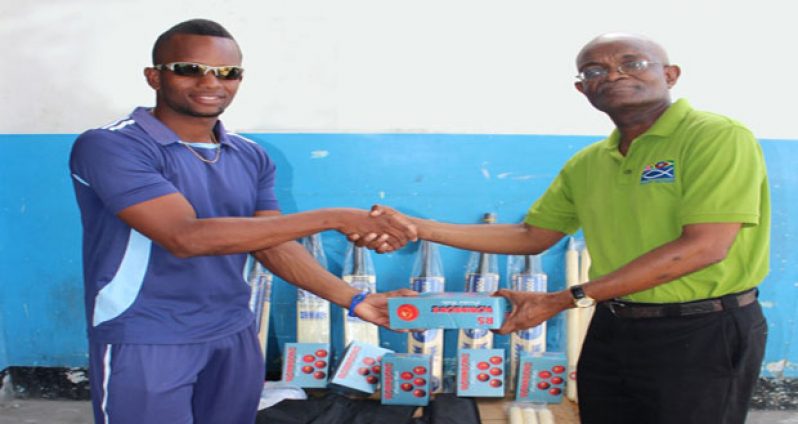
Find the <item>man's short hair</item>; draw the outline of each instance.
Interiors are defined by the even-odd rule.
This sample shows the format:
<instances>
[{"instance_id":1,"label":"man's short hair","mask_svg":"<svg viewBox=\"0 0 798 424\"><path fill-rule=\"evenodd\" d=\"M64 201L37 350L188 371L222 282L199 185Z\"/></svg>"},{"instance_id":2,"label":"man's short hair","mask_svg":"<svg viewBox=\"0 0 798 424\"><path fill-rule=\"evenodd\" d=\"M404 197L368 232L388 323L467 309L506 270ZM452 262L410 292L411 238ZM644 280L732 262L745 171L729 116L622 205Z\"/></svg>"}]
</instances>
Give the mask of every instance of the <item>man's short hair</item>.
<instances>
[{"instance_id":1,"label":"man's short hair","mask_svg":"<svg viewBox=\"0 0 798 424\"><path fill-rule=\"evenodd\" d=\"M205 19L192 19L187 21L177 24L160 35L157 39L152 50L152 56L153 64L159 64L158 57L160 51L173 35L181 34L211 36L226 38L235 41L234 37L219 23Z\"/></svg>"}]
</instances>

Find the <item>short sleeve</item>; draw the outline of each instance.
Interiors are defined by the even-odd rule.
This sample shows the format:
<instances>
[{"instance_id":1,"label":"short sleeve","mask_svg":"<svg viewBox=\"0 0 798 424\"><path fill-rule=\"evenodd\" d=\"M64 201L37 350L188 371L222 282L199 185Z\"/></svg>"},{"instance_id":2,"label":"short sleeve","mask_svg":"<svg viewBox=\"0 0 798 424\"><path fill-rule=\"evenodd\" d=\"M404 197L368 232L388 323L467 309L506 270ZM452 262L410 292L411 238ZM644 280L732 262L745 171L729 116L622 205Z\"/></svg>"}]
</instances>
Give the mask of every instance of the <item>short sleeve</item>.
<instances>
[{"instance_id":1,"label":"short sleeve","mask_svg":"<svg viewBox=\"0 0 798 424\"><path fill-rule=\"evenodd\" d=\"M529 225L561 232L568 234L572 234L578 230L580 226L570 188L567 183L567 164L542 196L532 205L527 214L524 222Z\"/></svg>"},{"instance_id":2,"label":"short sleeve","mask_svg":"<svg viewBox=\"0 0 798 424\"><path fill-rule=\"evenodd\" d=\"M264 149L257 144L256 147L261 158L260 165L258 172L258 184L257 191L256 210L261 211L270 210L279 210L279 203L276 196L275 189L276 166L266 153Z\"/></svg>"},{"instance_id":3,"label":"short sleeve","mask_svg":"<svg viewBox=\"0 0 798 424\"><path fill-rule=\"evenodd\" d=\"M729 125L729 127L710 136L697 138L688 148L683 160L682 179L683 194L680 209L680 221L682 225L701 223L726 222L738 222L751 225L759 223L763 184L766 179L766 171L761 147L751 132L739 125Z\"/></svg>"},{"instance_id":4,"label":"short sleeve","mask_svg":"<svg viewBox=\"0 0 798 424\"><path fill-rule=\"evenodd\" d=\"M173 184L164 178L160 170L162 160L156 146L149 146L143 141L106 130L91 130L78 137L73 146L70 159L70 171L75 179L93 191L104 205L114 214L132 205L178 191Z\"/></svg>"}]
</instances>

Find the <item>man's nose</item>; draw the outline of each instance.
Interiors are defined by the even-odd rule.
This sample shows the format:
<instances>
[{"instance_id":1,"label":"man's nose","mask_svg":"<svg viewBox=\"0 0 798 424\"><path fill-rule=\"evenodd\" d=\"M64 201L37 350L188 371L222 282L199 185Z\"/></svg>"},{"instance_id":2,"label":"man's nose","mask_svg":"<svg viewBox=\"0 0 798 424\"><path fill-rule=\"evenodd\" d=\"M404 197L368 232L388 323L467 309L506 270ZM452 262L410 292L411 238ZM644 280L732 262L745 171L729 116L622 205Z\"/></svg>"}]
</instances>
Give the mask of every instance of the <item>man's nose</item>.
<instances>
[{"instance_id":1,"label":"man's nose","mask_svg":"<svg viewBox=\"0 0 798 424\"><path fill-rule=\"evenodd\" d=\"M629 75L619 70L619 67L611 67L607 69L607 73L606 80L613 81L622 78L627 78L628 76Z\"/></svg>"},{"instance_id":2,"label":"man's nose","mask_svg":"<svg viewBox=\"0 0 798 424\"><path fill-rule=\"evenodd\" d=\"M209 70L210 71L205 72L200 78L199 84L206 86L215 86L220 84L219 80L216 76L214 72Z\"/></svg>"}]
</instances>

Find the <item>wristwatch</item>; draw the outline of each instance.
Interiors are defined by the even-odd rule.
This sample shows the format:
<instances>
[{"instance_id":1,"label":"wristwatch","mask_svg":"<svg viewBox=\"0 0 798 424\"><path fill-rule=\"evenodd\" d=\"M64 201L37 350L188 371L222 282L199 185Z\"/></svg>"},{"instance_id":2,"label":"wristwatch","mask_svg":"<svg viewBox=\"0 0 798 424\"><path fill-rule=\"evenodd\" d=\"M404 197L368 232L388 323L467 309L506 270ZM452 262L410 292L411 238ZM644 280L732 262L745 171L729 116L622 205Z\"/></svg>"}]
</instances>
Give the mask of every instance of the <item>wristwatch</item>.
<instances>
[{"instance_id":1,"label":"wristwatch","mask_svg":"<svg viewBox=\"0 0 798 424\"><path fill-rule=\"evenodd\" d=\"M573 303L575 307L580 308L586 308L594 306L596 303L595 299L588 296L584 291L581 285L574 285L569 288L573 299Z\"/></svg>"}]
</instances>

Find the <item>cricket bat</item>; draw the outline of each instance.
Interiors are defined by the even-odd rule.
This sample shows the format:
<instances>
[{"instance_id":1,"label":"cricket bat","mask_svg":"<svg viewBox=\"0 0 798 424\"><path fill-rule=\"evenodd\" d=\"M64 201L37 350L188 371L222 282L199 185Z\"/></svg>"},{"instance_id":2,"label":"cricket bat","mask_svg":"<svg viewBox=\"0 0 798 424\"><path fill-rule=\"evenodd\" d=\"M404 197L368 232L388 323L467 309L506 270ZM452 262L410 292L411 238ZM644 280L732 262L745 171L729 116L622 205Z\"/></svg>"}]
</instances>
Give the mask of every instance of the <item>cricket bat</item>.
<instances>
[{"instance_id":1,"label":"cricket bat","mask_svg":"<svg viewBox=\"0 0 798 424\"><path fill-rule=\"evenodd\" d=\"M328 301L308 291L298 288L297 291L297 343L330 343L330 305ZM302 239L302 243L305 248L319 263L322 267L327 268L327 263L322 244L321 235L317 233Z\"/></svg>"},{"instance_id":2,"label":"cricket bat","mask_svg":"<svg viewBox=\"0 0 798 424\"><path fill-rule=\"evenodd\" d=\"M435 244L425 240L421 242L418 254L410 280L410 288L420 293L437 292L443 292L445 287L445 279L438 250ZM431 393L438 393L442 391L444 329L431 329L426 331L412 332L408 333L408 353L430 355L432 371L430 385Z\"/></svg>"},{"instance_id":3,"label":"cricket bat","mask_svg":"<svg viewBox=\"0 0 798 424\"><path fill-rule=\"evenodd\" d=\"M492 293L498 290L499 282L498 263L496 255L488 253L478 252L472 252L468 267L468 271L465 278L466 279L465 292L477 292ZM489 349L493 347L493 334L490 330L484 329L462 329L458 335L458 349ZM496 222L496 215L493 213L486 213L483 217L482 222L486 224L491 224Z\"/></svg>"},{"instance_id":4,"label":"cricket bat","mask_svg":"<svg viewBox=\"0 0 798 424\"><path fill-rule=\"evenodd\" d=\"M581 348L580 338L581 330L581 312L575 308L571 308L566 311L567 331L567 346L568 376L566 390L566 397L570 400L575 402L577 400L576 379L576 366ZM566 288L579 284L579 253L576 247L576 243L573 237L570 237L568 243L565 254L565 272Z\"/></svg>"},{"instance_id":5,"label":"cricket bat","mask_svg":"<svg viewBox=\"0 0 798 424\"><path fill-rule=\"evenodd\" d=\"M591 258L588 250L586 244L582 244L581 248L579 251L580 258L579 277L579 284L583 284L589 282L589 271L591 264ZM595 306L588 308L580 308L579 311L581 315L579 322L581 327L580 330L580 337L579 346L583 344L588 328L595 310Z\"/></svg>"},{"instance_id":6,"label":"cricket bat","mask_svg":"<svg viewBox=\"0 0 798 424\"><path fill-rule=\"evenodd\" d=\"M250 256L248 261L249 265L249 271L247 275L247 284L251 287L251 292L249 306L255 317L255 322L260 348L265 358L267 349L271 291L272 279L272 275L254 256Z\"/></svg>"},{"instance_id":7,"label":"cricket bat","mask_svg":"<svg viewBox=\"0 0 798 424\"><path fill-rule=\"evenodd\" d=\"M344 266L344 271L342 279L351 286L362 292L367 290L371 293L376 293L376 276L371 258L367 250L350 243ZM348 346L351 342L356 341L376 346L379 346L379 330L377 326L368 322L364 321L357 317L351 317L345 312L343 317L344 321L344 337L345 345Z\"/></svg>"},{"instance_id":8,"label":"cricket bat","mask_svg":"<svg viewBox=\"0 0 798 424\"><path fill-rule=\"evenodd\" d=\"M526 255L524 256L511 256L508 260L508 273L511 277L511 289L516 291L531 292L547 292L547 276L543 271L540 255ZM510 365L510 390L513 390L517 374L521 354L525 352L546 352L546 322L539 325L529 329L517 331L512 334L510 344L511 348Z\"/></svg>"}]
</instances>

